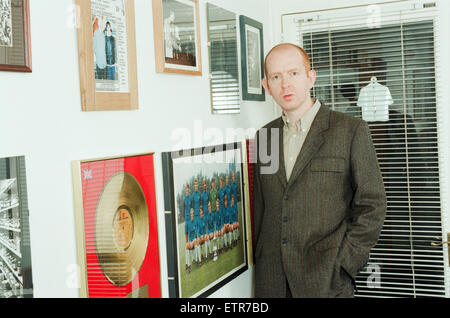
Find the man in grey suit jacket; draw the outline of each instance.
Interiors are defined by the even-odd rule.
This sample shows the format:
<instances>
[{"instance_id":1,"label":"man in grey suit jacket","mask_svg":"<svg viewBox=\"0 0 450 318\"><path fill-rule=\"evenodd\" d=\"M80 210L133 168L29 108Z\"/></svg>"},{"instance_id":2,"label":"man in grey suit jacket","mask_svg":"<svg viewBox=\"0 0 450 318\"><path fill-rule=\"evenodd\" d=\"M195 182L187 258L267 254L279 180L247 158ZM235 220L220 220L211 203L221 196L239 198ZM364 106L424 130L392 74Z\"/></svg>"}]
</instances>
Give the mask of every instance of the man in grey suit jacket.
<instances>
[{"instance_id":1,"label":"man in grey suit jacket","mask_svg":"<svg viewBox=\"0 0 450 318\"><path fill-rule=\"evenodd\" d=\"M370 250L377 242L386 213L386 196L375 151L367 124L361 120L329 109L325 104L311 98L310 91L315 82L316 74L311 68L308 56L304 50L294 45L285 43L274 47L266 57L266 76L263 81L264 87L282 109L283 115L260 129L256 136L257 160L254 171L255 297L350 297L354 295L355 277L360 269L366 264ZM266 160L270 152L271 161ZM269 171L275 166L279 167L273 171Z\"/></svg>"}]
</instances>

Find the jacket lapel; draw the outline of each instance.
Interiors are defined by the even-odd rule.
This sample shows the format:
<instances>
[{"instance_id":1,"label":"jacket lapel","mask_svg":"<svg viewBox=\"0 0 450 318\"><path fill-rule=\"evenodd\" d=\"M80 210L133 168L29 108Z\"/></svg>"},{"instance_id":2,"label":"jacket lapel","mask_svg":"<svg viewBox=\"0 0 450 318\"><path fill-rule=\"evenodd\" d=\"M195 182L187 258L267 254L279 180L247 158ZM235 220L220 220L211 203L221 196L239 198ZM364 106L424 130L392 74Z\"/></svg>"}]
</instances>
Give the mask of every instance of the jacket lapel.
<instances>
[{"instance_id":1,"label":"jacket lapel","mask_svg":"<svg viewBox=\"0 0 450 318\"><path fill-rule=\"evenodd\" d=\"M322 132L328 129L329 125L329 121L330 111L328 107L323 102L311 126L308 134L302 147L302 149L298 157L295 164L289 180L288 185L292 184L298 177L320 148L324 142L324 138ZM284 166L284 159L283 161L283 168Z\"/></svg>"},{"instance_id":2,"label":"jacket lapel","mask_svg":"<svg viewBox=\"0 0 450 318\"><path fill-rule=\"evenodd\" d=\"M286 188L288 182L287 181L285 166L284 155L284 146L283 129L284 123L281 117L280 116L280 120L278 128L279 130L279 138L278 142L279 152L279 167L276 174L281 183L284 189L285 188Z\"/></svg>"}]
</instances>

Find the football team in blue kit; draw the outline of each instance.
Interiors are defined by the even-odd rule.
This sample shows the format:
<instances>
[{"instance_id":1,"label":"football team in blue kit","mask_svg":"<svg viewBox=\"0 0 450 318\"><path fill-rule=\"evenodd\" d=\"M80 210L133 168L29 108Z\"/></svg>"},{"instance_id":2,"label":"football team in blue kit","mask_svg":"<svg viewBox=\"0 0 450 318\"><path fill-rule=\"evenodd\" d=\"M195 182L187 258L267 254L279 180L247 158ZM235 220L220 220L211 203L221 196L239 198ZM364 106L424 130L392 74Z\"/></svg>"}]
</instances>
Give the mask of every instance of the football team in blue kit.
<instances>
[{"instance_id":1,"label":"football team in blue kit","mask_svg":"<svg viewBox=\"0 0 450 318\"><path fill-rule=\"evenodd\" d=\"M232 181L229 185L229 176L225 175L225 186L223 183L223 177L219 177L219 189L215 190L215 180L211 179L211 187L209 192L206 177L202 181L202 191L199 190L199 180L194 178L194 190L191 195L188 182L185 186L185 195L182 201L182 213L184 213L185 219L186 253L186 270L190 273L192 264L196 264L198 267L237 245L239 238L239 228L237 202L237 187L234 170L231 174Z\"/></svg>"}]
</instances>

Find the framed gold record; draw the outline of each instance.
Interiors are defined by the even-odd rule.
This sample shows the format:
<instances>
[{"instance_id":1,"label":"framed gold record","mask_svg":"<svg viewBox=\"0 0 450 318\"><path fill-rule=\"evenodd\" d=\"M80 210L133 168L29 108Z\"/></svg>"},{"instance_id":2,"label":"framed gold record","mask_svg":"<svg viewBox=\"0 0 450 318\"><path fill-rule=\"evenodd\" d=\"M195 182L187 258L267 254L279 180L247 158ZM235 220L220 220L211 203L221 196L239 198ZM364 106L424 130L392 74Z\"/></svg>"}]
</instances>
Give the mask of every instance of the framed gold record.
<instances>
[{"instance_id":1,"label":"framed gold record","mask_svg":"<svg viewBox=\"0 0 450 318\"><path fill-rule=\"evenodd\" d=\"M161 297L156 207L153 153L133 156L73 162L73 169L76 211L78 256L82 279L81 280L80 297Z\"/></svg>"}]
</instances>

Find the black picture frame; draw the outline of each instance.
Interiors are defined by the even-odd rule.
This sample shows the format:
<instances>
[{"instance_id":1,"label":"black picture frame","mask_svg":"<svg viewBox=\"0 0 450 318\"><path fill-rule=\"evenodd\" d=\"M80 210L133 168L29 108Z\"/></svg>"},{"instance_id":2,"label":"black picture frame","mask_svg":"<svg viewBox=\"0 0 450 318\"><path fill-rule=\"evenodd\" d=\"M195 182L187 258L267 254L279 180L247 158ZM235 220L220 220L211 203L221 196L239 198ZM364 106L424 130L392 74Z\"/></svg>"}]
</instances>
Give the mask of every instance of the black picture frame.
<instances>
[{"instance_id":1,"label":"black picture frame","mask_svg":"<svg viewBox=\"0 0 450 318\"><path fill-rule=\"evenodd\" d=\"M239 19L240 23L241 55L242 96L242 100L255 101L265 101L265 91L262 85L262 80L264 77L264 57L263 24L244 15L240 15Z\"/></svg>"},{"instance_id":2,"label":"black picture frame","mask_svg":"<svg viewBox=\"0 0 450 318\"><path fill-rule=\"evenodd\" d=\"M247 232L251 230L248 200L248 181L245 143L237 142L234 143L162 153L162 160L164 187L165 222L166 236L169 298L207 297L246 271L252 263L251 235ZM192 271L188 273L182 261L187 259L181 254L185 253L186 245L181 246L180 242L184 239L185 234L184 222L179 222L183 214L179 202L180 184L185 184L187 175L197 177L199 172L205 172L207 163L202 163L192 167L190 171L186 172L190 164L182 165L175 169L174 165L180 164L178 160L189 159L195 160L196 156L213 155L229 151L239 153L240 161L235 161L235 175L240 189L237 193L238 201L237 211L239 216L240 228L239 240L234 249L234 255L231 248L219 255L217 259L211 259L199 267L192 265ZM211 276L211 272L218 273L224 270L222 264L234 262L235 258L230 262L228 257L235 257L236 252L243 261L238 260L239 265L232 268L223 275L217 274L212 282L208 281L199 287L189 286L191 280L186 278L196 270L199 275ZM223 171L230 162L213 163L212 169L219 168ZM177 171L183 171L184 178L176 176ZM211 183L207 181L209 191L211 189ZM215 262L222 257L223 262ZM219 189L219 181L217 181L217 189ZM213 266L221 266L219 270Z\"/></svg>"}]
</instances>

